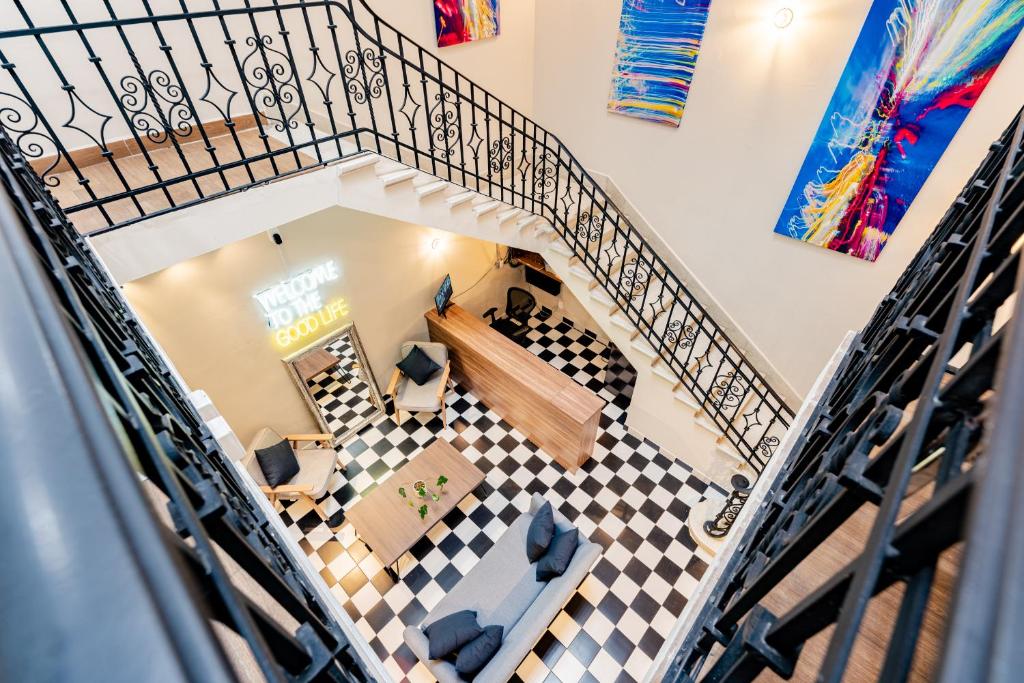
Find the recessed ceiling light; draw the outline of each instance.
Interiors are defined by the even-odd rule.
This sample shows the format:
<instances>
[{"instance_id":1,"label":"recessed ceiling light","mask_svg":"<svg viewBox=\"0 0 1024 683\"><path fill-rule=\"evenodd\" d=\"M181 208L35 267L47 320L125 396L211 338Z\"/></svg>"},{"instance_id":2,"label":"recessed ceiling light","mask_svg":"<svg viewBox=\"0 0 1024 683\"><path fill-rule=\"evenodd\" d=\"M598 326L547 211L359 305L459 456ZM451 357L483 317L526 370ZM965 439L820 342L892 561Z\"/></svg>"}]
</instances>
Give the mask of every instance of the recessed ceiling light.
<instances>
[{"instance_id":1,"label":"recessed ceiling light","mask_svg":"<svg viewBox=\"0 0 1024 683\"><path fill-rule=\"evenodd\" d=\"M792 9L787 7L785 7L778 10L775 14L773 22L776 27L782 29L788 27L792 22L794 18L794 13Z\"/></svg>"}]
</instances>

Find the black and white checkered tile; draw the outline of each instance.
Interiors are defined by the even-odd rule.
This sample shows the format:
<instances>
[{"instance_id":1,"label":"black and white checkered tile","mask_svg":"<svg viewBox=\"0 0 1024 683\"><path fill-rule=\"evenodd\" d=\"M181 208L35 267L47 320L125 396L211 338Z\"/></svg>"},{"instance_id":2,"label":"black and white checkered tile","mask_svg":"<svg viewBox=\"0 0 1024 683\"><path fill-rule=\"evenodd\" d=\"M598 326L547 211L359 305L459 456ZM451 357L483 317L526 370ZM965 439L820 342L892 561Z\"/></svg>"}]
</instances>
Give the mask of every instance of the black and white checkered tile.
<instances>
[{"instance_id":1,"label":"black and white checkered tile","mask_svg":"<svg viewBox=\"0 0 1024 683\"><path fill-rule=\"evenodd\" d=\"M330 430L336 437L340 437L377 411L372 402L369 387L355 367L358 362L358 357L347 335L343 335L330 343L324 348L340 359L340 365L311 379L307 383L313 399L320 408Z\"/></svg>"},{"instance_id":2,"label":"black and white checkered tile","mask_svg":"<svg viewBox=\"0 0 1024 683\"><path fill-rule=\"evenodd\" d=\"M450 426L446 431L437 415L415 414L399 426L390 417L375 423L346 444L341 455L348 471L336 474L325 506L328 513L350 505L377 486L435 438L445 438L486 473L485 485L471 494L400 561L401 578L396 584L347 523L332 532L303 501L288 504L282 515L285 523L395 680L429 681L434 679L403 642L402 630L418 623L476 563L527 506L532 493L540 493L604 549L601 559L517 670L516 678L525 681L641 681L710 560L691 541L685 523L689 509L700 500L708 486L682 462L662 455L655 444L630 434L619 420L622 409L610 401L614 395L602 386L598 392L607 400L593 457L576 474L570 474L461 386L447 397ZM567 323L533 319L530 348L584 384L596 388L604 373L604 343Z\"/></svg>"}]
</instances>

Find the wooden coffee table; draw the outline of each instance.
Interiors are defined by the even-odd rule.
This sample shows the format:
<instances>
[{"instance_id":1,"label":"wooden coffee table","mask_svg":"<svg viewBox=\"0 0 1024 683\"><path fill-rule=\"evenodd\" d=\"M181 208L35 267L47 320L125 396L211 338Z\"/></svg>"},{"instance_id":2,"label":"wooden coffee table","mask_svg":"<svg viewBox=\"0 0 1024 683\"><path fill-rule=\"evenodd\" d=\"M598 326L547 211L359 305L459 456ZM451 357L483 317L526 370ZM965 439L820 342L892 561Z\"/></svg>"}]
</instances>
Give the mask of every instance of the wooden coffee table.
<instances>
[{"instance_id":1,"label":"wooden coffee table","mask_svg":"<svg viewBox=\"0 0 1024 683\"><path fill-rule=\"evenodd\" d=\"M448 442L439 438L395 472L384 482L346 512L346 517L353 525L358 535L377 556L394 579L399 579L398 560L406 552L465 497L484 481L485 475ZM428 514L421 520L417 510L424 502L415 495L412 484L419 480L426 482L428 489L440 494L440 501L427 500ZM438 476L443 474L448 480L442 494L435 485ZM404 487L416 507L410 508L406 499L398 494L398 487Z\"/></svg>"}]
</instances>

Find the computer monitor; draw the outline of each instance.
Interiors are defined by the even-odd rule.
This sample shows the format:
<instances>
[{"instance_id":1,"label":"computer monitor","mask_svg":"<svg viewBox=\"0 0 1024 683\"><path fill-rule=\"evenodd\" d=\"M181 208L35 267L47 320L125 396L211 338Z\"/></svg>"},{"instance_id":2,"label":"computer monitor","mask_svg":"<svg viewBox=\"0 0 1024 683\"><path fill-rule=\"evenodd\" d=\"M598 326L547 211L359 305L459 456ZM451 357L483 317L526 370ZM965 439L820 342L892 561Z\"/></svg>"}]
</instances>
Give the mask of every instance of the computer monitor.
<instances>
[{"instance_id":1,"label":"computer monitor","mask_svg":"<svg viewBox=\"0 0 1024 683\"><path fill-rule=\"evenodd\" d=\"M450 274L445 277L435 297L435 304L438 314L444 317L445 313L445 309L449 306L453 291Z\"/></svg>"}]
</instances>

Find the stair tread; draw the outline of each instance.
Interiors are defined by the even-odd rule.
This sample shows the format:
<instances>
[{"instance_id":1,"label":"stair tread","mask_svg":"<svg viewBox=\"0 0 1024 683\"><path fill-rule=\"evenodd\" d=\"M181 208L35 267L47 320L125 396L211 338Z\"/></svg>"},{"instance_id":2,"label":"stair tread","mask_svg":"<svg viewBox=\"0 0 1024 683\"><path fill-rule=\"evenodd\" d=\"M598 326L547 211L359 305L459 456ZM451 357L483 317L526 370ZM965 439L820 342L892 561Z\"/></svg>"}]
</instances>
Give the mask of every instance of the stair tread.
<instances>
[{"instance_id":1,"label":"stair tread","mask_svg":"<svg viewBox=\"0 0 1024 683\"><path fill-rule=\"evenodd\" d=\"M364 168L375 165L380 162L380 158L372 154L366 154L366 155L342 162L338 166L339 171L342 175Z\"/></svg>"},{"instance_id":2,"label":"stair tread","mask_svg":"<svg viewBox=\"0 0 1024 683\"><path fill-rule=\"evenodd\" d=\"M394 184L408 180L409 180L417 176L419 172L414 169L410 169L406 170L402 170L389 173L380 176L381 181L386 185Z\"/></svg>"},{"instance_id":3,"label":"stair tread","mask_svg":"<svg viewBox=\"0 0 1024 683\"><path fill-rule=\"evenodd\" d=\"M464 203L470 200L474 197L475 193L470 191L461 193L450 196L446 200L447 203L452 206L456 206Z\"/></svg>"},{"instance_id":4,"label":"stair tread","mask_svg":"<svg viewBox=\"0 0 1024 683\"><path fill-rule=\"evenodd\" d=\"M500 202L492 200L488 202L483 202L473 207L473 211L479 215L483 215L497 209L500 204Z\"/></svg>"},{"instance_id":5,"label":"stair tread","mask_svg":"<svg viewBox=\"0 0 1024 683\"><path fill-rule=\"evenodd\" d=\"M447 181L439 180L436 181L417 186L416 191L420 197L425 197L440 191L444 189L448 185Z\"/></svg>"}]
</instances>

